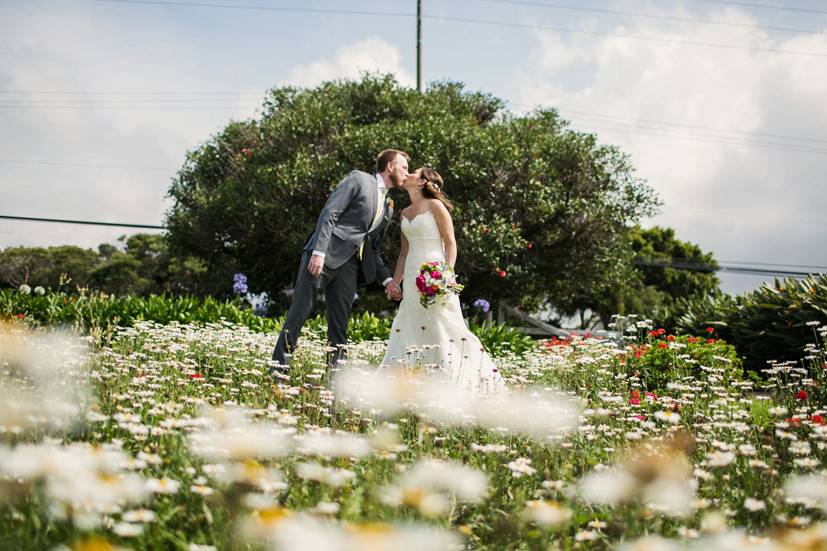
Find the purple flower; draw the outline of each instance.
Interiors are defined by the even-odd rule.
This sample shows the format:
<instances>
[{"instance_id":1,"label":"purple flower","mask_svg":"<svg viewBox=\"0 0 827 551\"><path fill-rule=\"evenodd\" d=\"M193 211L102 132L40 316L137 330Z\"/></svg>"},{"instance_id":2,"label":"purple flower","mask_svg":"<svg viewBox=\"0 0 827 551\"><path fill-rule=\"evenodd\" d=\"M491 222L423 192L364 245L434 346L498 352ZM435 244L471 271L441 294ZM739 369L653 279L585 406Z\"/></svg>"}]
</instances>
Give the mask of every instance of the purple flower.
<instances>
[{"instance_id":1,"label":"purple flower","mask_svg":"<svg viewBox=\"0 0 827 551\"><path fill-rule=\"evenodd\" d=\"M247 276L242 273L236 273L233 277L233 292L237 295L246 294L248 291L247 280Z\"/></svg>"},{"instance_id":2,"label":"purple flower","mask_svg":"<svg viewBox=\"0 0 827 551\"><path fill-rule=\"evenodd\" d=\"M486 299L479 298L473 302L473 307L482 311L488 313L490 309L490 304Z\"/></svg>"}]
</instances>

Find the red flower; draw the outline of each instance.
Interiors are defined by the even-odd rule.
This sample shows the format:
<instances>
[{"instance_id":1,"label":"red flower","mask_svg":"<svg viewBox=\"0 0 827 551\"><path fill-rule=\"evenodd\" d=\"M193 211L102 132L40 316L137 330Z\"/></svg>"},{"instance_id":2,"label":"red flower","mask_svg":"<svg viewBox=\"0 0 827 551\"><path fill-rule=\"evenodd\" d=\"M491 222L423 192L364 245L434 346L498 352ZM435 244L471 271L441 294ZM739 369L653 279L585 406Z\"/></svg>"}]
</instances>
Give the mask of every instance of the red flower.
<instances>
[{"instance_id":1,"label":"red flower","mask_svg":"<svg viewBox=\"0 0 827 551\"><path fill-rule=\"evenodd\" d=\"M712 327L707 327L706 330L707 333L710 334L714 333L715 331L716 330Z\"/></svg>"},{"instance_id":2,"label":"red flower","mask_svg":"<svg viewBox=\"0 0 827 551\"><path fill-rule=\"evenodd\" d=\"M641 400L640 392L636 390L634 390L630 392L629 404L634 405L639 405Z\"/></svg>"},{"instance_id":3,"label":"red flower","mask_svg":"<svg viewBox=\"0 0 827 551\"><path fill-rule=\"evenodd\" d=\"M715 339L710 339L712 338L706 340L707 344L711 344L715 343Z\"/></svg>"},{"instance_id":4,"label":"red flower","mask_svg":"<svg viewBox=\"0 0 827 551\"><path fill-rule=\"evenodd\" d=\"M640 421L644 421L645 419L645 415L642 414L634 416L634 418L640 420Z\"/></svg>"},{"instance_id":5,"label":"red flower","mask_svg":"<svg viewBox=\"0 0 827 551\"><path fill-rule=\"evenodd\" d=\"M507 272L504 270L499 270L498 269L497 274L500 278L504 278L507 276Z\"/></svg>"},{"instance_id":6,"label":"red flower","mask_svg":"<svg viewBox=\"0 0 827 551\"><path fill-rule=\"evenodd\" d=\"M815 424L819 425L823 425L825 424L825 420L823 416L821 415L816 414L816 415L811 416L810 421Z\"/></svg>"},{"instance_id":7,"label":"red flower","mask_svg":"<svg viewBox=\"0 0 827 551\"><path fill-rule=\"evenodd\" d=\"M791 417L786 419L786 421L789 425L794 426L799 426L801 423L801 419L797 417Z\"/></svg>"},{"instance_id":8,"label":"red flower","mask_svg":"<svg viewBox=\"0 0 827 551\"><path fill-rule=\"evenodd\" d=\"M654 330L652 330L648 332L648 336L655 337L659 336L658 335L658 332Z\"/></svg>"},{"instance_id":9,"label":"red flower","mask_svg":"<svg viewBox=\"0 0 827 551\"><path fill-rule=\"evenodd\" d=\"M795 396L796 400L800 401L804 401L808 399L809 395L807 391L802 389L797 392Z\"/></svg>"},{"instance_id":10,"label":"red flower","mask_svg":"<svg viewBox=\"0 0 827 551\"><path fill-rule=\"evenodd\" d=\"M693 336L689 336L687 339L687 342L690 343L696 343L699 339Z\"/></svg>"},{"instance_id":11,"label":"red flower","mask_svg":"<svg viewBox=\"0 0 827 551\"><path fill-rule=\"evenodd\" d=\"M664 328L660 328L657 330L657 334L660 335L662 335L666 333L665 329Z\"/></svg>"},{"instance_id":12,"label":"red flower","mask_svg":"<svg viewBox=\"0 0 827 551\"><path fill-rule=\"evenodd\" d=\"M24 319L25 315L26 314L20 313L19 313L15 316L19 319Z\"/></svg>"},{"instance_id":13,"label":"red flower","mask_svg":"<svg viewBox=\"0 0 827 551\"><path fill-rule=\"evenodd\" d=\"M655 401L657 401L657 395L651 392L646 392L645 394L646 398L651 399Z\"/></svg>"},{"instance_id":14,"label":"red flower","mask_svg":"<svg viewBox=\"0 0 827 551\"><path fill-rule=\"evenodd\" d=\"M425 293L426 291L426 287L427 287L424 276L420 275L415 278L415 283L418 289L421 293Z\"/></svg>"},{"instance_id":15,"label":"red flower","mask_svg":"<svg viewBox=\"0 0 827 551\"><path fill-rule=\"evenodd\" d=\"M430 273L432 279L441 279L441 272L435 270Z\"/></svg>"},{"instance_id":16,"label":"red flower","mask_svg":"<svg viewBox=\"0 0 827 551\"><path fill-rule=\"evenodd\" d=\"M675 337L673 335L669 335L666 337L668 342L673 342L675 341Z\"/></svg>"},{"instance_id":17,"label":"red flower","mask_svg":"<svg viewBox=\"0 0 827 551\"><path fill-rule=\"evenodd\" d=\"M532 250L534 246L534 244L530 242L528 242L526 246L526 247L528 250Z\"/></svg>"},{"instance_id":18,"label":"red flower","mask_svg":"<svg viewBox=\"0 0 827 551\"><path fill-rule=\"evenodd\" d=\"M661 342L658 344L658 348L662 349L666 349L668 347L667 343L663 342Z\"/></svg>"},{"instance_id":19,"label":"red flower","mask_svg":"<svg viewBox=\"0 0 827 551\"><path fill-rule=\"evenodd\" d=\"M192 380L200 380L204 379L203 375L199 373L192 373L194 374L190 374L189 377Z\"/></svg>"}]
</instances>

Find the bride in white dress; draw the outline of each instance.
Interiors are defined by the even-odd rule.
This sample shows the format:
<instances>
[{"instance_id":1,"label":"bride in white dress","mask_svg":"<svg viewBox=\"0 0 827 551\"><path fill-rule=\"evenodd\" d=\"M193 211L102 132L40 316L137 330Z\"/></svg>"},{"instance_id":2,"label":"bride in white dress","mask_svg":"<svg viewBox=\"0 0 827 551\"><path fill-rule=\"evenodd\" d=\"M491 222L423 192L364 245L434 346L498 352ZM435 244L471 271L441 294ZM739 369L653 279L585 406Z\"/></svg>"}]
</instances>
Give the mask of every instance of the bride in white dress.
<instances>
[{"instance_id":1,"label":"bride in white dress","mask_svg":"<svg viewBox=\"0 0 827 551\"><path fill-rule=\"evenodd\" d=\"M450 293L444 302L439 302L426 308L421 305L415 282L421 264L430 261L446 262L453 268L456 261L457 251L450 211L454 208L443 192L444 184L440 175L432 168L420 168L408 176L403 185L411 199L411 205L401 212L401 249L393 279L404 287L403 297L393 324L382 365L435 370L450 378L454 385L475 394L487 394L504 388L503 379L479 340L468 328L462 316L459 297Z\"/></svg>"}]
</instances>

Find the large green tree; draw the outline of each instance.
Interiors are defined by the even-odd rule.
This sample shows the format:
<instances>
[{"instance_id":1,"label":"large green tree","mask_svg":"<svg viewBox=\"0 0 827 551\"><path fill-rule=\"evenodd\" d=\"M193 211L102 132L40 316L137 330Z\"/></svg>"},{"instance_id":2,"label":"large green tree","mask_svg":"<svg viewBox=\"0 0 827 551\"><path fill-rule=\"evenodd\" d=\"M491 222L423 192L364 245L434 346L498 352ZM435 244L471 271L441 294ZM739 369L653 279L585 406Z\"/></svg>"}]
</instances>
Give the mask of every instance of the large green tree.
<instances>
[{"instance_id":1,"label":"large green tree","mask_svg":"<svg viewBox=\"0 0 827 551\"><path fill-rule=\"evenodd\" d=\"M259 119L232 122L189 154L168 192L174 202L167 214L170 242L175 249L203 260L208 269L207 292L229 294L234 271L248 273L251 291L265 291L278 300L294 281L301 250L332 187L353 168L371 171L376 153L390 146L412 153L412 166L432 165L444 176L447 193L456 206L454 214L459 251L458 270L467 285L462 297L468 302L478 297L503 300L532 309L546 297L563 300L595 287L610 289L630 260L623 242L628 228L653 209L657 202L652 190L635 176L626 156L615 147L600 144L594 135L572 131L553 108L519 116L509 114L501 100L484 93L466 92L459 83L435 83L423 94L398 84L391 76L365 76L361 80L328 82L312 89L278 87L269 92ZM385 246L386 257L392 265L399 247L398 215ZM406 195L392 192L398 210L409 202Z\"/></svg>"},{"instance_id":2,"label":"large green tree","mask_svg":"<svg viewBox=\"0 0 827 551\"><path fill-rule=\"evenodd\" d=\"M719 280L715 272L718 266L711 252L703 251L698 245L677 239L674 230L670 228L654 227L646 229L636 226L627 231L622 245L625 249L623 256L633 261L616 264L617 276L602 285L589 286L569 295L564 299L552 304L559 317L568 316L576 318L581 329L591 329L602 323L605 328L614 314L628 315L635 314L661 319L681 313L673 311L677 300L695 300L716 296L719 292Z\"/></svg>"}]
</instances>

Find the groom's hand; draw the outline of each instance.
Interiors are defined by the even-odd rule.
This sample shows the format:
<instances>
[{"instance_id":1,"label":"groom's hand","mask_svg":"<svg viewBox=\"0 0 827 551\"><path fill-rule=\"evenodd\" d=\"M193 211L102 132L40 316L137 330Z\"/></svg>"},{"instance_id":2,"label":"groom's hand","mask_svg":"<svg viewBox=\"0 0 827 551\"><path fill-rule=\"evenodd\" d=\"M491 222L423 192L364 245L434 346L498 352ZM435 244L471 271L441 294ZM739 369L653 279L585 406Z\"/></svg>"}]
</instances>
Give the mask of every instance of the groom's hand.
<instances>
[{"instance_id":1,"label":"groom's hand","mask_svg":"<svg viewBox=\"0 0 827 551\"><path fill-rule=\"evenodd\" d=\"M402 299L402 291L400 286L396 281L390 280L385 288L387 298L390 300L394 300L399 301Z\"/></svg>"},{"instance_id":2,"label":"groom's hand","mask_svg":"<svg viewBox=\"0 0 827 551\"><path fill-rule=\"evenodd\" d=\"M317 278L322 272L324 265L324 258L320 256L316 255L311 255L307 267L308 271L312 277Z\"/></svg>"}]
</instances>

